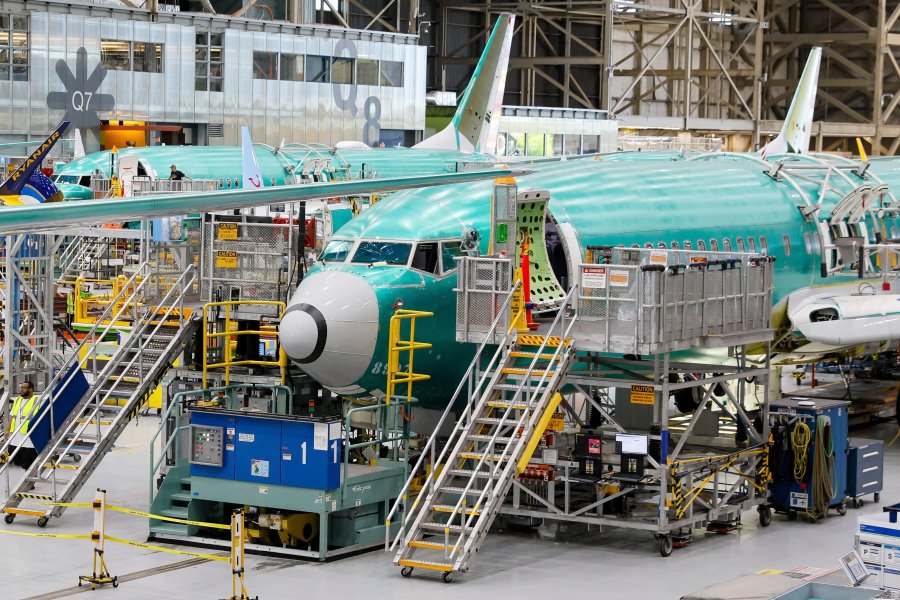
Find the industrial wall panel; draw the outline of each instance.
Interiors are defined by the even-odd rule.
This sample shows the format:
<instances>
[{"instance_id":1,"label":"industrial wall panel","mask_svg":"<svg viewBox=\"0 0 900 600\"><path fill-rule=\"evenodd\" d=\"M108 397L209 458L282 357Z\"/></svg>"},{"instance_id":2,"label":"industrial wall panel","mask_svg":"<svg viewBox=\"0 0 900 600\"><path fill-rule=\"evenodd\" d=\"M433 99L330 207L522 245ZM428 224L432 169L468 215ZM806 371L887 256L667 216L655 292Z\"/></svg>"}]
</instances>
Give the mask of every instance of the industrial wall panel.
<instances>
[{"instance_id":1,"label":"industrial wall panel","mask_svg":"<svg viewBox=\"0 0 900 600\"><path fill-rule=\"evenodd\" d=\"M243 22L237 22L223 34L223 92L195 91L195 35L209 26L209 21L188 15L175 15L172 23L153 23L140 12L87 8L98 16L62 13L59 5L27 2L30 13L30 82L0 81L0 139L22 139L51 131L67 112L72 116L72 103L48 106L48 95L71 99L74 92L113 96L111 107L97 108L101 103L89 102L77 117L94 123L86 140L89 152L99 146L97 120L148 120L152 122L190 125L223 124L225 137L208 140L217 144L238 144L240 123L249 123L255 140L276 144L281 141L331 144L344 139L361 140L367 120L391 129L420 130L424 127L424 89L425 48L416 46L410 36L396 36L304 26L279 25L279 32L242 30ZM253 80L252 49L301 55L344 56L403 61L405 74L403 88L347 84ZM101 62L100 49L102 39L164 44L163 73L147 73L128 70L107 70L97 90L85 90L85 83ZM75 89L67 89L59 75L62 70L71 71ZM79 72L79 50L83 47L85 56ZM14 0L8 4L15 10L20 4Z\"/></svg>"}]
</instances>

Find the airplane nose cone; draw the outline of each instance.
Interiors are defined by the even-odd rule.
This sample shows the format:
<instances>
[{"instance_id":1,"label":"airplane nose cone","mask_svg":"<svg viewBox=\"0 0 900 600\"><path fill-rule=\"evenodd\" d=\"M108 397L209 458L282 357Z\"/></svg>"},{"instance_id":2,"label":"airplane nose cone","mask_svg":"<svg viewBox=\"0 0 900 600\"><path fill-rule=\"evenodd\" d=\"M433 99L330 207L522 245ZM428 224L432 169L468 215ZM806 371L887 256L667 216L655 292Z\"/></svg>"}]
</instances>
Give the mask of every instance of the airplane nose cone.
<instances>
[{"instance_id":1,"label":"airplane nose cone","mask_svg":"<svg viewBox=\"0 0 900 600\"><path fill-rule=\"evenodd\" d=\"M339 271L323 271L307 277L297 289L281 321L279 336L286 354L311 376L323 385L339 392L354 393L355 382L366 372L374 353L378 328L378 302L373 288L359 276Z\"/></svg>"}]
</instances>

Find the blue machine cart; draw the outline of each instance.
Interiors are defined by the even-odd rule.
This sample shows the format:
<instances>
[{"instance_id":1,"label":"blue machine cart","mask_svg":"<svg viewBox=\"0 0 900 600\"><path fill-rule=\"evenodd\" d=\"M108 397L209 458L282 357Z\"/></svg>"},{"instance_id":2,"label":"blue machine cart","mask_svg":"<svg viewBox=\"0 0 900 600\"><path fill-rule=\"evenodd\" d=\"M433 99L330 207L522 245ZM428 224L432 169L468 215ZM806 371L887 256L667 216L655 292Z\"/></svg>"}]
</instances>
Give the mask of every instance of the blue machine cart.
<instances>
[{"instance_id":1,"label":"blue machine cart","mask_svg":"<svg viewBox=\"0 0 900 600\"><path fill-rule=\"evenodd\" d=\"M770 419L775 437L775 444L770 462L773 480L770 490L772 507L778 512L787 513L791 518L802 512L821 519L825 514L817 514L816 505L821 505L822 483L831 481L826 508L835 508L842 516L846 511L847 456L848 448L848 402L828 399L809 400L788 398L770 402ZM824 438L830 431L830 440ZM805 437L809 443L802 444Z\"/></svg>"}]
</instances>

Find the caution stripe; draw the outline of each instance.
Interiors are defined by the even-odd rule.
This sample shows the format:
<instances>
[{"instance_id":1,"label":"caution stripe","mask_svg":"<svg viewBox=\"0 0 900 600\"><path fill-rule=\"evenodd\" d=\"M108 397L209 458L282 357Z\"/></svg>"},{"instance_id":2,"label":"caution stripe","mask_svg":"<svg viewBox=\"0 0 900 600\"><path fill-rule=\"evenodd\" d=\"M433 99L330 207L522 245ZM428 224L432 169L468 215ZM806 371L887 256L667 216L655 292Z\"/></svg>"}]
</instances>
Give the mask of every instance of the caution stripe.
<instances>
[{"instance_id":1,"label":"caution stripe","mask_svg":"<svg viewBox=\"0 0 900 600\"><path fill-rule=\"evenodd\" d=\"M204 554L187 551L179 550L148 544L136 542L112 536L105 535L104 540L131 546L148 549L155 551L180 555L190 556L201 559L226 562L230 561L230 555L220 555ZM85 538L90 536L81 536Z\"/></svg>"},{"instance_id":2,"label":"caution stripe","mask_svg":"<svg viewBox=\"0 0 900 600\"><path fill-rule=\"evenodd\" d=\"M126 514L170 522L217 529L230 530L230 524L210 523L152 514L122 507L107 504L106 509Z\"/></svg>"},{"instance_id":3,"label":"caution stripe","mask_svg":"<svg viewBox=\"0 0 900 600\"><path fill-rule=\"evenodd\" d=\"M0 534L16 535L30 537L52 538L67 539L91 539L91 535L87 534L65 534L43 533L35 533L18 531L6 529L0 529Z\"/></svg>"}]
</instances>

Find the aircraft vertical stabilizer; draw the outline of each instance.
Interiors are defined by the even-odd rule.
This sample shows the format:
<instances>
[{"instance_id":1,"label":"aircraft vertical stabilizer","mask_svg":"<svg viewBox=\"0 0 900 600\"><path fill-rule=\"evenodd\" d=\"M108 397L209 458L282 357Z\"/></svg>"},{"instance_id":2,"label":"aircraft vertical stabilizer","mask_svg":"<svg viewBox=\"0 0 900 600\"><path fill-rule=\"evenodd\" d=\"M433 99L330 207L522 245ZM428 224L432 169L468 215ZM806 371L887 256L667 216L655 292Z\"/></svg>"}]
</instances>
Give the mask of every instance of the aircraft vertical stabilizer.
<instances>
[{"instance_id":1,"label":"aircraft vertical stabilizer","mask_svg":"<svg viewBox=\"0 0 900 600\"><path fill-rule=\"evenodd\" d=\"M7 205L30 204L61 199L61 194L56 186L42 173L36 170L44 159L69 126L69 121L64 121L58 127L20 166L0 185L0 203Z\"/></svg>"},{"instance_id":2,"label":"aircraft vertical stabilizer","mask_svg":"<svg viewBox=\"0 0 900 600\"><path fill-rule=\"evenodd\" d=\"M83 141L82 135L79 128L75 128L73 136L73 158L76 159L83 158L86 154L85 147Z\"/></svg>"},{"instance_id":3,"label":"aircraft vertical stabilizer","mask_svg":"<svg viewBox=\"0 0 900 600\"><path fill-rule=\"evenodd\" d=\"M495 153L497 135L513 33L515 16L504 12L498 19L490 36L470 82L461 98L456 112L449 126L414 147L429 148L479 152L491 154Z\"/></svg>"},{"instance_id":4,"label":"aircraft vertical stabilizer","mask_svg":"<svg viewBox=\"0 0 900 600\"><path fill-rule=\"evenodd\" d=\"M811 51L793 98L782 129L777 137L764 146L760 151L761 156L791 153L803 154L808 152L820 64L822 51L822 47L813 47Z\"/></svg>"},{"instance_id":5,"label":"aircraft vertical stabilizer","mask_svg":"<svg viewBox=\"0 0 900 600\"><path fill-rule=\"evenodd\" d=\"M242 187L246 189L257 189L263 187L263 183L259 166L253 148L249 130L247 126L241 126L242 150Z\"/></svg>"}]
</instances>

